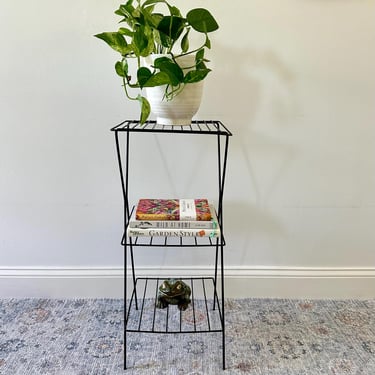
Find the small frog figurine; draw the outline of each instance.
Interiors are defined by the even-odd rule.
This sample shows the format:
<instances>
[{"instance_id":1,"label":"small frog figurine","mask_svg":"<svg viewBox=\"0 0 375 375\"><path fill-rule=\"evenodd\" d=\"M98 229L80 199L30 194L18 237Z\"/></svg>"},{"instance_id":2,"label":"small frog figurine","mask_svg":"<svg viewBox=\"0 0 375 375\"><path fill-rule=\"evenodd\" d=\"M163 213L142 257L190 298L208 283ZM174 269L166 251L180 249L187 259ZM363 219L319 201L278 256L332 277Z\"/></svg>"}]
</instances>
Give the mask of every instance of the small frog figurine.
<instances>
[{"instance_id":1,"label":"small frog figurine","mask_svg":"<svg viewBox=\"0 0 375 375\"><path fill-rule=\"evenodd\" d=\"M191 301L190 297L191 293L190 287L181 280L171 279L166 280L160 285L157 300L156 307L164 309L170 304L178 306L179 310L185 311Z\"/></svg>"}]
</instances>

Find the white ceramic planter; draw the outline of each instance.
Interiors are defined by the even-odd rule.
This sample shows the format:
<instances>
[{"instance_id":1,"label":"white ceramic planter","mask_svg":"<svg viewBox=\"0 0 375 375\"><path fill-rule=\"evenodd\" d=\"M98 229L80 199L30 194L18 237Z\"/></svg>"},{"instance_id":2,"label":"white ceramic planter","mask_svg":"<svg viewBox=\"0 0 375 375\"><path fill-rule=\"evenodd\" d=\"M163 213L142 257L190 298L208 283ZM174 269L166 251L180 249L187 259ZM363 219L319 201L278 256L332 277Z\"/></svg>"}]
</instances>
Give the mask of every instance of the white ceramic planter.
<instances>
[{"instance_id":1,"label":"white ceramic planter","mask_svg":"<svg viewBox=\"0 0 375 375\"><path fill-rule=\"evenodd\" d=\"M146 88L146 96L151 106L151 111L156 117L157 124L164 125L190 125L193 117L199 109L202 97L203 87L203 81L185 85L182 91L171 100L163 99L166 86L162 86ZM181 67L189 67L194 65L195 57L193 56L183 56L177 59ZM145 65L150 66L156 58L166 56L154 54L145 59ZM188 70L184 70L185 74Z\"/></svg>"}]
</instances>

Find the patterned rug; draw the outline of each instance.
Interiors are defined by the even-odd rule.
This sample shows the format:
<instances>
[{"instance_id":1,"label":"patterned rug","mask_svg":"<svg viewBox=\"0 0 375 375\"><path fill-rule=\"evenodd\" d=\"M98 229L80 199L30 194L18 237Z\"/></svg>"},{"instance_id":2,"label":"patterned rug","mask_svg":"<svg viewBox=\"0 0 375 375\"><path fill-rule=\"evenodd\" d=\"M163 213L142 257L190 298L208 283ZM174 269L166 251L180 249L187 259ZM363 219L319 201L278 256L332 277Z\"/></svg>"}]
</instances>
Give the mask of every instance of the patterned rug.
<instances>
[{"instance_id":1,"label":"patterned rug","mask_svg":"<svg viewBox=\"0 0 375 375\"><path fill-rule=\"evenodd\" d=\"M250 299L232 300L226 301L226 347L227 371L221 372L221 333L172 335L141 333L128 333L128 374L205 374L319 375L375 374L375 300L358 301ZM10 375L25 374L110 375L123 374L123 308L121 300L109 299L80 300L16 299L0 300L0 373Z\"/></svg>"}]
</instances>

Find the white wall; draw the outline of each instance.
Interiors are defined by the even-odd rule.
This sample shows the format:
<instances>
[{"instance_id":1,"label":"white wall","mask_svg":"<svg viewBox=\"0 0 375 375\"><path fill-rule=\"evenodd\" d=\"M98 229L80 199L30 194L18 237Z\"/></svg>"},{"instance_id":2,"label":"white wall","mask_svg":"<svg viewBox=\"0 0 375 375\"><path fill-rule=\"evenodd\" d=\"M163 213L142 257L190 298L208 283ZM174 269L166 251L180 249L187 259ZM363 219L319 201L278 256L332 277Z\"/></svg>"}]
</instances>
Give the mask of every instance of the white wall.
<instances>
[{"instance_id":1,"label":"white wall","mask_svg":"<svg viewBox=\"0 0 375 375\"><path fill-rule=\"evenodd\" d=\"M230 148L227 183L225 190L226 256L229 295L312 296L374 296L375 285L375 0L314 0L188 1L178 0L175 4L209 7L222 26L212 39L213 49L210 53L212 72L206 82L204 98L198 117L220 119L233 131ZM119 244L122 220L121 194L111 127L124 119L138 117L138 106L126 101L113 68L117 56L92 34L115 29L117 20L114 13L119 1L70 0L63 2L41 0L17 2L6 0L0 3L1 54L0 68L0 284L3 295L91 295L94 283L100 294L118 295L121 289L122 252ZM132 199L144 196L205 196L215 200L214 160L215 143L200 139L163 138L152 136L135 139ZM194 251L144 249L137 254L137 263L144 272L156 272L159 267L182 267L179 272L190 274L194 268L211 262L211 254ZM154 186L157 178L162 184Z\"/></svg>"}]
</instances>

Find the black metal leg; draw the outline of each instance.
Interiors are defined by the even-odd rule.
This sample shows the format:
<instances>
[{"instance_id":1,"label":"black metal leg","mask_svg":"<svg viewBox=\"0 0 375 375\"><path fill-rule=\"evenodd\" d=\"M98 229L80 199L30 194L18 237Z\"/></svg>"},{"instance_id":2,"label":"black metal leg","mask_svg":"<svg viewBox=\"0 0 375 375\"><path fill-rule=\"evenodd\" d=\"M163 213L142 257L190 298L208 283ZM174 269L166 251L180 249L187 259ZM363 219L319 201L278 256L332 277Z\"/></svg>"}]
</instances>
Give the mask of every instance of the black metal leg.
<instances>
[{"instance_id":1,"label":"black metal leg","mask_svg":"<svg viewBox=\"0 0 375 375\"><path fill-rule=\"evenodd\" d=\"M127 367L126 361L127 355L127 338L126 334L127 322L127 237L125 232L126 230L128 215L127 197L126 186L124 179L123 169L122 165L121 154L118 133L116 130L115 136L117 156L119 167L121 182L123 196L124 210L123 208L124 220L124 234L122 242L123 246L124 258L124 266L123 295L124 303L123 301L124 308L123 317L124 323L123 336L124 358L124 371Z\"/></svg>"},{"instance_id":2,"label":"black metal leg","mask_svg":"<svg viewBox=\"0 0 375 375\"><path fill-rule=\"evenodd\" d=\"M134 261L133 248L131 240L129 245L130 249L131 262L132 274L133 286L135 301L135 305L137 311L138 309L138 301L137 296L136 279L135 272Z\"/></svg>"},{"instance_id":3,"label":"black metal leg","mask_svg":"<svg viewBox=\"0 0 375 375\"><path fill-rule=\"evenodd\" d=\"M221 313L222 335L222 361L223 369L224 371L226 366L225 359L225 310L224 303L225 305L224 286L224 250L223 252L224 241L223 214L223 199L225 179L228 148L229 140L229 136L226 136L225 139L224 154L222 159L221 150L221 140L219 134L217 138L218 160L219 191L219 196L218 217L221 230L220 247L221 275ZM215 283L216 285L216 280L217 264L216 262L215 273Z\"/></svg>"},{"instance_id":4,"label":"black metal leg","mask_svg":"<svg viewBox=\"0 0 375 375\"><path fill-rule=\"evenodd\" d=\"M216 306L216 300L215 296L217 292L217 279L218 261L218 257L219 241L217 238L216 242L215 259L215 263L214 280L214 287L213 304L213 310L215 310Z\"/></svg>"},{"instance_id":5,"label":"black metal leg","mask_svg":"<svg viewBox=\"0 0 375 375\"><path fill-rule=\"evenodd\" d=\"M127 367L127 251L126 236L125 234L124 249L124 303L123 301L124 309L124 330L123 334L124 340L123 339L124 345L124 371Z\"/></svg>"},{"instance_id":6,"label":"black metal leg","mask_svg":"<svg viewBox=\"0 0 375 375\"><path fill-rule=\"evenodd\" d=\"M224 269L223 248L223 244L221 244L221 301L222 307L221 305L222 333L222 359L223 369L224 371L226 366L225 359L225 316L224 309L225 311L224 304Z\"/></svg>"}]
</instances>

